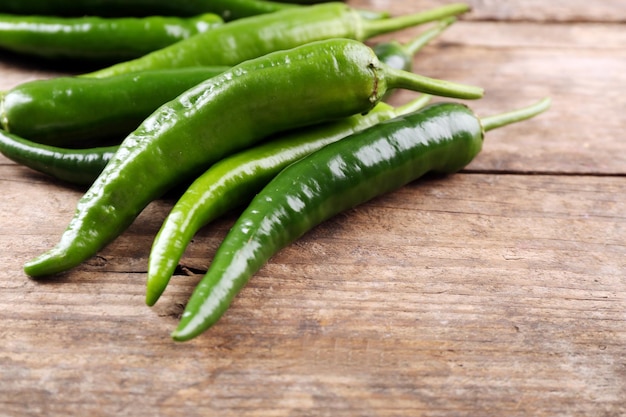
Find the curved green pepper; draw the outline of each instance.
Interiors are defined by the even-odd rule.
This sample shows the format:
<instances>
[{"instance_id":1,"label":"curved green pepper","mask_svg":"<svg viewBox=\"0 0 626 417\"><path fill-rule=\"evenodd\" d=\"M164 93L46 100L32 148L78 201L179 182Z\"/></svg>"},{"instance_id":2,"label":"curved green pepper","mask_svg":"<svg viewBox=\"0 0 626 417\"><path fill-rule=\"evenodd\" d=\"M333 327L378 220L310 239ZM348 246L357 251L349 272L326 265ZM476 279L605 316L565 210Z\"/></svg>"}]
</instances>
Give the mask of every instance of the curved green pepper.
<instances>
[{"instance_id":1,"label":"curved green pepper","mask_svg":"<svg viewBox=\"0 0 626 417\"><path fill-rule=\"evenodd\" d=\"M32 277L49 275L72 268L90 257L125 230L146 205L176 184L198 175L213 163L266 137L281 131L369 111L389 88L405 88L426 93L464 98L481 98L483 89L449 83L390 68L379 62L372 50L360 42L342 39L310 43L288 51L280 51L247 61L194 87L160 108L143 122L137 130L126 138L106 168L79 202L76 214L56 247L26 264L23 270Z\"/></svg>"},{"instance_id":2,"label":"curved green pepper","mask_svg":"<svg viewBox=\"0 0 626 417\"><path fill-rule=\"evenodd\" d=\"M330 144L287 167L258 193L230 230L214 256L209 270L195 289L185 309L179 325L172 335L176 341L185 341L197 336L218 321L238 293L248 281L277 251L296 240L316 225L337 214L365 202L374 197L394 190L430 172L449 174L464 168L481 151L484 133L480 120L464 105L452 103L438 103L419 111L384 122L337 142ZM515 121L532 116L546 109L549 102L543 102L512 117L508 121ZM500 118L490 120L485 128L501 125Z\"/></svg>"},{"instance_id":3,"label":"curved green pepper","mask_svg":"<svg viewBox=\"0 0 626 417\"><path fill-rule=\"evenodd\" d=\"M366 115L355 115L345 119L295 131L269 140L260 145L243 151L217 162L191 184L172 209L156 237L150 254L148 271L146 301L147 305L153 305L164 290L186 248L197 231L203 226L227 212L245 204L284 167L330 143L337 141L351 134L396 116L416 110L424 106L429 100L429 96L423 96L405 105L395 109L384 103L380 103Z\"/></svg>"},{"instance_id":4,"label":"curved green pepper","mask_svg":"<svg viewBox=\"0 0 626 417\"><path fill-rule=\"evenodd\" d=\"M286 50L307 43L319 40L341 38L364 40L376 35L463 13L469 10L469 6L463 3L451 4L419 13L386 19L367 20L359 11L341 3L326 3L318 5L290 9L233 21L216 28L139 58L121 63L84 75L88 77L104 77L149 69L210 65L236 65L246 60L262 56L273 51Z\"/></svg>"},{"instance_id":5,"label":"curved green pepper","mask_svg":"<svg viewBox=\"0 0 626 417\"><path fill-rule=\"evenodd\" d=\"M34 144L30 141L4 131L0 129L0 152L8 158L27 167L47 174L61 180L80 185L90 185L99 174L118 148L117 146L102 147L87 149L72 149L60 148L38 144Z\"/></svg>"},{"instance_id":6,"label":"curved green pepper","mask_svg":"<svg viewBox=\"0 0 626 417\"><path fill-rule=\"evenodd\" d=\"M161 105L173 99L185 91L201 82L224 72L230 67L190 67L185 68L145 71L100 79L76 77L60 77L23 83L0 95L0 127L4 130L35 142L55 146L74 146L106 140L119 138L119 141L139 126L141 122Z\"/></svg>"},{"instance_id":7,"label":"curved green pepper","mask_svg":"<svg viewBox=\"0 0 626 417\"><path fill-rule=\"evenodd\" d=\"M47 16L25 16L0 14L0 48L23 54L52 59L71 59L97 61L103 61L109 63L124 61L142 56L223 24L222 18L215 14L204 14L188 18L154 16L142 18L118 18L82 17L66 18Z\"/></svg>"}]
</instances>

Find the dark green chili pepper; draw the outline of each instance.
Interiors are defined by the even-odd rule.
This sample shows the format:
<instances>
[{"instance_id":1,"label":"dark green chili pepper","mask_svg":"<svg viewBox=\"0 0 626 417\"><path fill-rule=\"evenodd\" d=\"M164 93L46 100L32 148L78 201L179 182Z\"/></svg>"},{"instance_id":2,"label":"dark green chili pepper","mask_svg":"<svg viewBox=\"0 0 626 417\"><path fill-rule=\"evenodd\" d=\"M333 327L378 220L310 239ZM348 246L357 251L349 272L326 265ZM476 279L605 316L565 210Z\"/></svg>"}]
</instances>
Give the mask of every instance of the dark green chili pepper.
<instances>
[{"instance_id":1,"label":"dark green chili pepper","mask_svg":"<svg viewBox=\"0 0 626 417\"><path fill-rule=\"evenodd\" d=\"M146 16L160 15L183 16L191 16L206 13L217 13L225 19L229 20L266 13L271 13L276 11L296 7L292 4L287 4L270 1L251 0L100 0L3 0L0 4L0 13L6 13L36 15L77 16L91 15L96 16Z\"/></svg>"},{"instance_id":2,"label":"dark green chili pepper","mask_svg":"<svg viewBox=\"0 0 626 417\"><path fill-rule=\"evenodd\" d=\"M378 43L372 47L378 57L388 65L394 68L408 71L412 71L414 58L417 53L432 40L438 36L446 29L457 20L454 16L439 21L435 26L421 33L404 45L394 40Z\"/></svg>"},{"instance_id":3,"label":"dark green chili pepper","mask_svg":"<svg viewBox=\"0 0 626 417\"><path fill-rule=\"evenodd\" d=\"M371 20L363 17L360 12L342 3L326 3L318 5L290 9L233 21L216 28L139 58L114 65L85 75L89 77L104 77L149 69L209 65L224 65L229 66L279 50L285 50L307 43L319 40L337 38L348 38L362 41L376 35L389 32L458 14L468 11L469 7L463 3L451 4L419 13L386 19Z\"/></svg>"},{"instance_id":4,"label":"dark green chili pepper","mask_svg":"<svg viewBox=\"0 0 626 417\"><path fill-rule=\"evenodd\" d=\"M203 81L227 70L230 67L191 67L187 68L145 71L100 79L76 77L61 77L24 83L0 95L0 127L9 132L36 142L54 146L78 146L85 143L95 143L103 139L119 138L119 141L139 126L141 122L161 105L173 99L185 91Z\"/></svg>"},{"instance_id":5,"label":"dark green chili pepper","mask_svg":"<svg viewBox=\"0 0 626 417\"><path fill-rule=\"evenodd\" d=\"M213 163L272 134L289 129L369 111L389 88L405 88L426 93L464 98L480 98L483 89L450 83L391 68L380 62L370 48L359 42L345 39L334 39L310 43L288 51L280 51L247 61L194 87L160 108L143 122L141 126L126 138L106 168L79 202L76 213L58 245L25 265L25 272L32 277L48 275L66 270L79 264L90 257L125 230L146 205L176 184L198 175Z\"/></svg>"},{"instance_id":6,"label":"dark green chili pepper","mask_svg":"<svg viewBox=\"0 0 626 417\"><path fill-rule=\"evenodd\" d=\"M114 146L86 149L73 149L59 148L35 143L4 131L0 129L0 152L8 158L30 168L70 183L82 185L90 185L113 155L118 147Z\"/></svg>"},{"instance_id":7,"label":"dark green chili pepper","mask_svg":"<svg viewBox=\"0 0 626 417\"><path fill-rule=\"evenodd\" d=\"M222 18L215 14L205 14L188 18L154 16L142 18L121 18L81 17L67 18L48 16L25 16L0 14L0 48L23 54L52 59L71 59L97 61L112 63L136 58L144 55L223 24Z\"/></svg>"},{"instance_id":8,"label":"dark green chili pepper","mask_svg":"<svg viewBox=\"0 0 626 417\"><path fill-rule=\"evenodd\" d=\"M202 227L227 212L245 204L284 167L332 142L339 140L351 134L396 116L414 111L424 106L429 101L429 96L423 96L407 104L395 109L382 102L378 104L367 115L356 115L337 121L297 130L270 140L258 146L243 151L217 162L191 184L172 209L160 230L153 244L149 261L147 284L146 303L153 306L165 288L186 248L197 231Z\"/></svg>"},{"instance_id":9,"label":"dark green chili pepper","mask_svg":"<svg viewBox=\"0 0 626 417\"><path fill-rule=\"evenodd\" d=\"M316 225L333 216L382 194L396 189L430 172L445 174L453 173L465 167L481 150L484 134L480 121L465 105L439 102L420 111L384 122L342 140L333 143L285 168L255 197L233 226L216 252L208 272L202 279L191 296L179 325L172 335L175 340L184 341L197 336L216 322L224 313L236 295L248 281L277 251L296 240ZM546 109L549 103L545 101L514 114L508 122L530 117ZM501 124L499 118L492 118L483 128L488 129Z\"/></svg>"}]
</instances>

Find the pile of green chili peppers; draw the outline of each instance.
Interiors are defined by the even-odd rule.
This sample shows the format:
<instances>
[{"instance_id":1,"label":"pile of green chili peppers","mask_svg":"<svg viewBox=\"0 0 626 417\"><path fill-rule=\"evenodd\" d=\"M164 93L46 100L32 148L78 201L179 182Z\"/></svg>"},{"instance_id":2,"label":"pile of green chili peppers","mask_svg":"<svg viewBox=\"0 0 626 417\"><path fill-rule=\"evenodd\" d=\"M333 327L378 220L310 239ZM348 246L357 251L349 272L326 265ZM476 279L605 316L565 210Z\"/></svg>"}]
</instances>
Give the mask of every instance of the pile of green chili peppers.
<instances>
[{"instance_id":1,"label":"pile of green chili peppers","mask_svg":"<svg viewBox=\"0 0 626 417\"><path fill-rule=\"evenodd\" d=\"M482 98L483 88L420 76L411 67L419 51L470 9L465 3L455 3L403 16L355 9L341 2L237 0L163 1L152 0L90 0L6 0L0 4L0 48L4 54L31 55L45 63L61 59L93 65L93 71L21 84L0 94L0 152L12 160L63 181L87 188L57 246L24 264L24 272L35 280L66 272L86 261L123 233L149 203L176 189L180 196L154 240L148 262L146 303L153 306L161 296L196 232L221 216L241 209L241 214L215 253L208 271L197 285L172 336L180 342L197 336L217 322L246 283L275 253L330 217L431 173L450 174L465 168L481 150L486 131L535 116L549 108L549 98L517 110L480 119L461 102L428 103L432 95L469 100ZM411 42L371 43L371 37L421 25L426 25ZM406 104L394 108L384 101L397 88L423 93Z\"/></svg>"}]
</instances>

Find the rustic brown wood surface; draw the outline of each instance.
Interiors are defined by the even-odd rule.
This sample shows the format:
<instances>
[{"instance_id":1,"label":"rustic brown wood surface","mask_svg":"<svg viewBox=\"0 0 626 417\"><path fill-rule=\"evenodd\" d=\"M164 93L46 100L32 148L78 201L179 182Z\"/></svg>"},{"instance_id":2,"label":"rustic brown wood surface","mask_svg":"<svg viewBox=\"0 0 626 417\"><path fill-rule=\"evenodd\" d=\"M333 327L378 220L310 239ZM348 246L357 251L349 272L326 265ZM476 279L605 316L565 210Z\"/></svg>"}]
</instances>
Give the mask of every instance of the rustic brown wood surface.
<instances>
[{"instance_id":1,"label":"rustic brown wood surface","mask_svg":"<svg viewBox=\"0 0 626 417\"><path fill-rule=\"evenodd\" d=\"M82 192L0 158L0 416L449 416L625 416L626 412L626 122L626 3L620 0L588 1L474 0L472 11L417 56L415 72L486 87L486 98L470 104L483 116L552 96L553 109L534 120L488 133L483 152L462 174L419 181L330 220L275 256L250 282L221 321L201 337L183 344L168 339L182 308L236 214L229 216L200 231L163 297L153 309L143 304L147 257L152 239L174 200L156 200L123 235L93 259L65 275L43 283L30 280L22 273L22 263L54 245L70 218ZM4 54L0 63L0 91L29 80L75 73L75 68L50 68ZM433 0L353 0L350 5L401 14L446 3ZM380 38L406 40L419 31L415 28ZM399 105L414 93L400 92L391 99Z\"/></svg>"}]
</instances>

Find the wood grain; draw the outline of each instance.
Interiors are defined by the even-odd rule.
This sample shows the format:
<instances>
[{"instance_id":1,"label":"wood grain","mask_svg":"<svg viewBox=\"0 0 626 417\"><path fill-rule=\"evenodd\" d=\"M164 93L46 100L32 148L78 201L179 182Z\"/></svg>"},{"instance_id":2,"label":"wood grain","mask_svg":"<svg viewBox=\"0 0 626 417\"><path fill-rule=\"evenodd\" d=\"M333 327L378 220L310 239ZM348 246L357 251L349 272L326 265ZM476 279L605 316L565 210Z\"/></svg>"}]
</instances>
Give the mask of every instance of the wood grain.
<instances>
[{"instance_id":1,"label":"wood grain","mask_svg":"<svg viewBox=\"0 0 626 417\"><path fill-rule=\"evenodd\" d=\"M0 416L288 416L409 416L616 417L626 415L626 189L625 100L625 2L607 0L600 2L519 0L504 2L475 0L472 13L453 26L415 58L417 73L486 87L486 98L470 103L481 116L523 105L549 94L554 108L537 119L489 133L483 152L463 173L419 181L331 219L273 257L243 291L222 320L204 336L182 344L168 339L186 301L238 213L234 212L199 232L161 300L151 309L143 304L147 258L153 238L174 199L155 200L124 234L88 262L48 282L28 280L20 269L26 260L53 246L70 219L83 190L45 177L0 157L0 394ZM80 72L76 68L52 67L0 54L0 91L29 80ZM446 3L433 1L354 0L349 5L402 13ZM378 38L406 40L420 31L416 29ZM399 91L391 100L399 105L415 95Z\"/></svg>"},{"instance_id":2,"label":"wood grain","mask_svg":"<svg viewBox=\"0 0 626 417\"><path fill-rule=\"evenodd\" d=\"M621 214L626 208L626 181L622 178L465 174L417 182L325 223L279 254L253 279L218 326L192 343L173 345L166 337L199 275L177 275L155 309L142 306L145 274L128 257L144 265L154 218L164 215L168 205L158 203L147 217L100 255L104 262L82 266L61 279L46 284L21 279L19 265L31 250L56 238L53 228L35 227L38 213L17 240L3 231L1 245L18 256L1 266L15 280L4 283L0 312L5 352L11 354L0 360L6 373L0 384L15 395L28 386L41 390L29 393L29 403L56 405L60 411L114 414L127 408L134 414L174 415L182 409L186 415L320 415L389 415L556 415L567 409L569 415L619 415L626 386L624 311L626 296L624 285L626 219ZM201 232L184 261L190 268L203 269L232 219L228 218ZM38 183L15 183L15 187L55 212L69 214L79 194L62 189L42 193ZM3 213L2 225L18 213ZM92 400L109 408L95 410Z\"/></svg>"}]
</instances>

